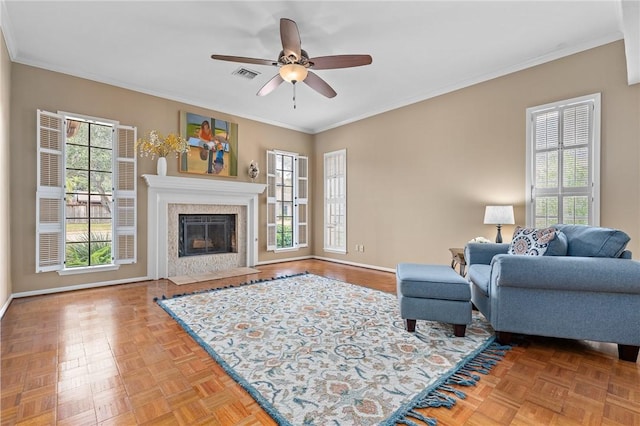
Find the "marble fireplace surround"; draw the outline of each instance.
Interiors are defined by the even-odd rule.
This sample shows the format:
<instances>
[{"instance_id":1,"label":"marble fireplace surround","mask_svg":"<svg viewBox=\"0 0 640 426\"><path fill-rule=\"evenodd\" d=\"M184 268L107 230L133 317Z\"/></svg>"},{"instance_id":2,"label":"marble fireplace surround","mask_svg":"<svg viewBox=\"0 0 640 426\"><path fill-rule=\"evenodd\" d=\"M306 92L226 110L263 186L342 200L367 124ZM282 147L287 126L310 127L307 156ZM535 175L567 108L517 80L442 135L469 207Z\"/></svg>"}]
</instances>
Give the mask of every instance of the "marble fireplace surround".
<instances>
[{"instance_id":1,"label":"marble fireplace surround","mask_svg":"<svg viewBox=\"0 0 640 426\"><path fill-rule=\"evenodd\" d=\"M266 185L217 179L201 179L171 176L142 175L148 187L147 226L147 274L150 279L158 279L178 275L187 275L186 270L192 273L202 273L208 271L197 271L209 257L219 255L194 256L191 264L186 266L184 261L177 260L177 243L169 240L174 237L177 226L177 214L188 212L238 213L238 249L243 251L236 258L239 263L232 266L254 266L258 260L258 195L264 191ZM216 270L216 266L235 261L227 256L227 260L210 257L210 272Z\"/></svg>"}]
</instances>

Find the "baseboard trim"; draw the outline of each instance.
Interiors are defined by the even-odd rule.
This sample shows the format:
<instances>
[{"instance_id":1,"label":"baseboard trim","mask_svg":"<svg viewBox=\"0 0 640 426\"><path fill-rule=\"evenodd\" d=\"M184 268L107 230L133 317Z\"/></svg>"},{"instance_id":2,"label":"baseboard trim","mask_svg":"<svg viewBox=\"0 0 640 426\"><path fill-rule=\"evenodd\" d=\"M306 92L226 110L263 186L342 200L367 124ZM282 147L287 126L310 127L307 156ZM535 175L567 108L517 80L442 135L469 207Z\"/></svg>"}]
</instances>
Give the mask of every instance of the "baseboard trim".
<instances>
[{"instance_id":1,"label":"baseboard trim","mask_svg":"<svg viewBox=\"0 0 640 426\"><path fill-rule=\"evenodd\" d=\"M257 262L255 266L272 264L288 262L292 261L305 260L312 259L315 257L308 255L310 256L303 256L290 258L278 259L277 260L261 261Z\"/></svg>"},{"instance_id":2,"label":"baseboard trim","mask_svg":"<svg viewBox=\"0 0 640 426\"><path fill-rule=\"evenodd\" d=\"M331 262L348 265L350 266L359 267L387 272L395 273L396 272L395 268L389 268L366 264L348 261L333 258L318 256L310 255L308 256L304 256L291 258L287 258L267 261L262 261L257 263L256 266L280 263L292 261L304 260L313 259Z\"/></svg>"},{"instance_id":3,"label":"baseboard trim","mask_svg":"<svg viewBox=\"0 0 640 426\"><path fill-rule=\"evenodd\" d=\"M396 273L396 268L390 268L373 265L366 264L348 261L333 258L329 258L320 256L313 256L314 259L326 261L343 264L351 266L359 267L387 272Z\"/></svg>"},{"instance_id":4,"label":"baseboard trim","mask_svg":"<svg viewBox=\"0 0 640 426\"><path fill-rule=\"evenodd\" d=\"M2 319L8 308L10 304L14 297L13 294L10 294L7 300L0 310L0 319Z\"/></svg>"},{"instance_id":5,"label":"baseboard trim","mask_svg":"<svg viewBox=\"0 0 640 426\"><path fill-rule=\"evenodd\" d=\"M92 283L70 286L29 291L17 293L13 293L10 298L19 298L43 295L57 293L93 288L132 283L142 281L148 281L153 279L147 276L143 276L141 277L135 277L116 280Z\"/></svg>"}]
</instances>

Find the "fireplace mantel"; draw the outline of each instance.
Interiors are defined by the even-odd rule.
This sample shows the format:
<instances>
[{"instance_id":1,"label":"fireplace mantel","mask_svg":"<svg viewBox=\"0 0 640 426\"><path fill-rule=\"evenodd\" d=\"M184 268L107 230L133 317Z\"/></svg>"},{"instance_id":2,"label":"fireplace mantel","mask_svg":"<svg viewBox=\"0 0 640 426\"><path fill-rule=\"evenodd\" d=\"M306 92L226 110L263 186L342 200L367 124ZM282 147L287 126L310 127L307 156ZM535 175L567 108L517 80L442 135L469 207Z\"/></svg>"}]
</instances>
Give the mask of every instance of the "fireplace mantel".
<instances>
[{"instance_id":1,"label":"fireplace mantel","mask_svg":"<svg viewBox=\"0 0 640 426\"><path fill-rule=\"evenodd\" d=\"M225 193L239 195L243 194L250 195L258 195L262 193L267 185L244 182L229 181L217 179L204 179L168 176L150 175L146 174L142 176L145 180L149 188L171 191L184 191L202 193L203 191L208 192Z\"/></svg>"},{"instance_id":2,"label":"fireplace mantel","mask_svg":"<svg viewBox=\"0 0 640 426\"><path fill-rule=\"evenodd\" d=\"M170 176L142 175L148 187L147 252L148 261L147 274L151 279L168 278L168 267L167 263L168 255L168 204L200 204L245 206L247 211L247 226L246 239L247 245L246 266L254 266L258 260L258 195L264 191L266 185L253 183L230 181L218 179L202 179Z\"/></svg>"}]
</instances>

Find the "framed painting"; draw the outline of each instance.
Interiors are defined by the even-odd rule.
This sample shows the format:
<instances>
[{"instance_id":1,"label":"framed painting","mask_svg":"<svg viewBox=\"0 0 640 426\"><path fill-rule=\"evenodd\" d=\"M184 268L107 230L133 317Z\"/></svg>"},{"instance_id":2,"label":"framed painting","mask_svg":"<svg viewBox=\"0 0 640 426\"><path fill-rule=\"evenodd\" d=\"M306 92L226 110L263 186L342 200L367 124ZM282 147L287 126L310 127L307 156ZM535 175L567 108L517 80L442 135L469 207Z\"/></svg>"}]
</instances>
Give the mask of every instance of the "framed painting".
<instances>
[{"instance_id":1,"label":"framed painting","mask_svg":"<svg viewBox=\"0 0 640 426\"><path fill-rule=\"evenodd\" d=\"M238 143L238 124L231 122L187 112L180 112L181 135L189 142L189 152L180 155L179 162L179 172L184 173L190 173L217 176L237 177Z\"/></svg>"}]
</instances>

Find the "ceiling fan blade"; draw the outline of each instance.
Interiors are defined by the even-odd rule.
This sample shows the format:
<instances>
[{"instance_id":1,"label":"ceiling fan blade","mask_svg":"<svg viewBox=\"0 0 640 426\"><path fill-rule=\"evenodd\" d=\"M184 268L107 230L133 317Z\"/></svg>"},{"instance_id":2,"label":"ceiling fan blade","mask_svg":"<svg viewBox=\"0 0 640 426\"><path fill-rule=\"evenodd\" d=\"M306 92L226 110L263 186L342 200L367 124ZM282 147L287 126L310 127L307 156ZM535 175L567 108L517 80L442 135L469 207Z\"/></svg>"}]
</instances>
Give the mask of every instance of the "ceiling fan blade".
<instances>
[{"instance_id":1,"label":"ceiling fan blade","mask_svg":"<svg viewBox=\"0 0 640 426\"><path fill-rule=\"evenodd\" d=\"M268 81L257 93L257 96L264 96L270 93L277 88L280 84L284 82L284 81L280 75L281 74L276 74L273 78Z\"/></svg>"},{"instance_id":2,"label":"ceiling fan blade","mask_svg":"<svg viewBox=\"0 0 640 426\"><path fill-rule=\"evenodd\" d=\"M309 71L306 78L302 81L319 93L329 98L334 98L337 94L333 88L321 78L315 74Z\"/></svg>"},{"instance_id":3,"label":"ceiling fan blade","mask_svg":"<svg viewBox=\"0 0 640 426\"><path fill-rule=\"evenodd\" d=\"M294 21L286 18L281 18L280 23L280 32L284 55L286 57L290 57L294 63L301 59L301 42L297 25Z\"/></svg>"},{"instance_id":4,"label":"ceiling fan blade","mask_svg":"<svg viewBox=\"0 0 640 426\"><path fill-rule=\"evenodd\" d=\"M329 56L310 58L309 61L314 64L310 67L317 70L328 69L332 69L354 67L372 64L372 57L369 55L335 55Z\"/></svg>"},{"instance_id":5,"label":"ceiling fan blade","mask_svg":"<svg viewBox=\"0 0 640 426\"><path fill-rule=\"evenodd\" d=\"M225 61L245 63L263 65L269 65L276 66L278 63L272 60L251 58L234 56L220 55L213 54L210 58L217 60L221 60Z\"/></svg>"}]
</instances>

